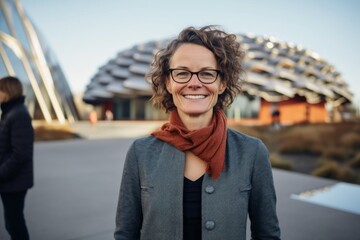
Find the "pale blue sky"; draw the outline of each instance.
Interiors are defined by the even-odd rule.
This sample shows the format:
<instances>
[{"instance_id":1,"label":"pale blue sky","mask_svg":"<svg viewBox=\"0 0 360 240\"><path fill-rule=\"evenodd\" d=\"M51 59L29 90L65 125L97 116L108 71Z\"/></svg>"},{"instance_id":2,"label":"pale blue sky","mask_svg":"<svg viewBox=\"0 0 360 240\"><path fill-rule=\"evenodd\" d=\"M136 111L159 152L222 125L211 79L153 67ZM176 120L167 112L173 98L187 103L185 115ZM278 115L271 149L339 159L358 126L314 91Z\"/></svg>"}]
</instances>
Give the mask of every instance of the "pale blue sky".
<instances>
[{"instance_id":1,"label":"pale blue sky","mask_svg":"<svg viewBox=\"0 0 360 240\"><path fill-rule=\"evenodd\" d=\"M234 33L246 33L251 32L257 35L264 35L273 36L280 40L287 41L302 45L307 49L313 50L335 67L342 75L345 81L350 85L350 89L355 95L356 103L359 103L360 95L360 64L360 1L354 0L307 0L299 1L277 0L270 1L262 0L224 0L220 1L202 0L187 0L177 1L155 0L150 1L142 0L22 0L23 6L45 37L57 56L73 91L78 92L83 91L98 68L114 57L116 53L143 42L171 37L187 26L201 26L207 24L221 25L226 31Z\"/></svg>"}]
</instances>

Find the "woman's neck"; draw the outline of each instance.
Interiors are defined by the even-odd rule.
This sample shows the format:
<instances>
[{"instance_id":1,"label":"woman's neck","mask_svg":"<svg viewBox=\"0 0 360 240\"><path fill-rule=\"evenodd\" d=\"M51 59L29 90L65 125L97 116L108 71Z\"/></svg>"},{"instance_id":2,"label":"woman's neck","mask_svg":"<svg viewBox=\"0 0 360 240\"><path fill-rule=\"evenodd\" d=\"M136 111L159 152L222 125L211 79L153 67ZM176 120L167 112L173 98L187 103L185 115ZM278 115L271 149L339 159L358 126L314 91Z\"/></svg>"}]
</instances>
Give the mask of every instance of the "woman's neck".
<instances>
[{"instance_id":1,"label":"woman's neck","mask_svg":"<svg viewBox=\"0 0 360 240\"><path fill-rule=\"evenodd\" d=\"M178 112L180 118L182 122L187 129L191 131L196 130L209 126L211 122L213 115L213 111L210 111L204 114L196 115L186 114L182 112Z\"/></svg>"}]
</instances>

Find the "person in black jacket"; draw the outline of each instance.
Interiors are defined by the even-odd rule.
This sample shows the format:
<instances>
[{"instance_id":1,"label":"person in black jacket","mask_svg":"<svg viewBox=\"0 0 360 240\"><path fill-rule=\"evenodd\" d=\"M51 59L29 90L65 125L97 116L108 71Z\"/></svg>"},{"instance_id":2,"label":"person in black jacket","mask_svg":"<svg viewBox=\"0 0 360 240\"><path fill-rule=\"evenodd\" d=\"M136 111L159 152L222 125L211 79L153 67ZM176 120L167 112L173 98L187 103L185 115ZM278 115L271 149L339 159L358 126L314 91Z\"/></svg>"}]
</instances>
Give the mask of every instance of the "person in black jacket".
<instances>
[{"instance_id":1,"label":"person in black jacket","mask_svg":"<svg viewBox=\"0 0 360 240\"><path fill-rule=\"evenodd\" d=\"M33 157L34 133L30 115L24 103L23 88L21 82L15 77L8 76L0 79L0 98L1 110L0 133L0 193L4 209L5 226L12 240L25 240L29 239L29 234L27 229L23 211L24 211L24 203L27 190L33 186Z\"/></svg>"}]
</instances>

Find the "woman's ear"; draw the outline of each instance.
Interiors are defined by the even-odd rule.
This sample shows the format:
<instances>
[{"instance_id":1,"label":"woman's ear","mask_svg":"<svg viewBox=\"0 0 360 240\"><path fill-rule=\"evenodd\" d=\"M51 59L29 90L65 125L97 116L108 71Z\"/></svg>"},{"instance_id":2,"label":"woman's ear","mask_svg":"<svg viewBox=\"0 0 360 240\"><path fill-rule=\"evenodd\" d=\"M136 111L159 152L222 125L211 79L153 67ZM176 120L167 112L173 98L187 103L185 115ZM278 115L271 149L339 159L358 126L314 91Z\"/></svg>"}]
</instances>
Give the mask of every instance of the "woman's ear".
<instances>
[{"instance_id":1,"label":"woman's ear","mask_svg":"<svg viewBox=\"0 0 360 240\"><path fill-rule=\"evenodd\" d=\"M226 82L222 81L220 83L218 94L219 92L219 96L220 95L225 91L227 86Z\"/></svg>"},{"instance_id":2,"label":"woman's ear","mask_svg":"<svg viewBox=\"0 0 360 240\"><path fill-rule=\"evenodd\" d=\"M169 93L172 94L171 89L170 83L170 79L168 78L166 78L166 88Z\"/></svg>"}]
</instances>

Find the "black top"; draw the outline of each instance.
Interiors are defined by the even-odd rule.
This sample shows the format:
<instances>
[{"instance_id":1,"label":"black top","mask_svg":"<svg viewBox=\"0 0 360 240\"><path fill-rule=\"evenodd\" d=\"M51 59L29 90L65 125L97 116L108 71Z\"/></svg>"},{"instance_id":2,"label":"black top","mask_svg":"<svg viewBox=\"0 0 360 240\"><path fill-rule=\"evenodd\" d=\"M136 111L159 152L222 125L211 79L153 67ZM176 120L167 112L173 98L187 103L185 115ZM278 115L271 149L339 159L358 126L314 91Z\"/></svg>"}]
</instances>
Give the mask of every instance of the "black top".
<instances>
[{"instance_id":1,"label":"black top","mask_svg":"<svg viewBox=\"0 0 360 240\"><path fill-rule=\"evenodd\" d=\"M184 177L184 182L183 203L183 240L201 240L201 195L203 175L200 178L195 181L192 181Z\"/></svg>"}]
</instances>

